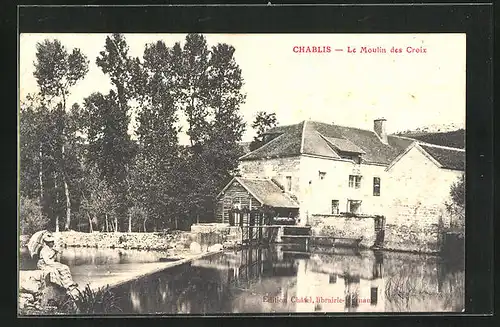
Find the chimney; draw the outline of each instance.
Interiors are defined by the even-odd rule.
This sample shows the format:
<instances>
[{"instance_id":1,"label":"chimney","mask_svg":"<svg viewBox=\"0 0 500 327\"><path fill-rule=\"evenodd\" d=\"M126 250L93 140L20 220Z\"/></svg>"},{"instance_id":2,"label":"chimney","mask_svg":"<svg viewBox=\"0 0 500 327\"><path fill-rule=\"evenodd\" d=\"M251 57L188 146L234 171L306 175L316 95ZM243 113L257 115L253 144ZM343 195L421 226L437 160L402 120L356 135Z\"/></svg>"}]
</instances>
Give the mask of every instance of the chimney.
<instances>
[{"instance_id":1,"label":"chimney","mask_svg":"<svg viewBox=\"0 0 500 327\"><path fill-rule=\"evenodd\" d=\"M379 137L384 144L388 144L386 129L386 119L384 118L374 119L374 131Z\"/></svg>"}]
</instances>

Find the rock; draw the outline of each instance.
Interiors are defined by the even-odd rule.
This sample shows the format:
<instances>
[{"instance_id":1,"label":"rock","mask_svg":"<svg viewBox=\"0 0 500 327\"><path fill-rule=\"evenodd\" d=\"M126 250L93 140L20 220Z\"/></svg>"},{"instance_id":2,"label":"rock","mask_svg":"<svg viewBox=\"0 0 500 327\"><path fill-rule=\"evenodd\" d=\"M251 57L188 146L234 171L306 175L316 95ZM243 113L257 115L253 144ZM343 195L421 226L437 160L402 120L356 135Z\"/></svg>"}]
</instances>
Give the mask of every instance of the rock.
<instances>
[{"instance_id":1,"label":"rock","mask_svg":"<svg viewBox=\"0 0 500 327\"><path fill-rule=\"evenodd\" d=\"M35 299L33 295L34 294L24 293L20 293L19 296L19 308L22 309L29 306L34 306L35 304Z\"/></svg>"},{"instance_id":2,"label":"rock","mask_svg":"<svg viewBox=\"0 0 500 327\"><path fill-rule=\"evenodd\" d=\"M222 250L223 249L223 245L221 244L215 244L213 245L208 248L208 252L217 252Z\"/></svg>"},{"instance_id":3,"label":"rock","mask_svg":"<svg viewBox=\"0 0 500 327\"><path fill-rule=\"evenodd\" d=\"M43 288L44 284L44 280L45 274L40 270L33 270L31 271L20 271L19 278L19 289L20 293L29 293L34 294L39 292Z\"/></svg>"},{"instance_id":4,"label":"rock","mask_svg":"<svg viewBox=\"0 0 500 327\"><path fill-rule=\"evenodd\" d=\"M56 285L52 284L43 288L41 296L41 301L40 306L44 307L55 304L57 306L58 303L63 303L63 301L65 301L67 293L64 289Z\"/></svg>"},{"instance_id":5,"label":"rock","mask_svg":"<svg viewBox=\"0 0 500 327\"><path fill-rule=\"evenodd\" d=\"M197 254L201 253L201 246L200 244L196 242L192 242L190 245L190 252L193 254Z\"/></svg>"}]
</instances>

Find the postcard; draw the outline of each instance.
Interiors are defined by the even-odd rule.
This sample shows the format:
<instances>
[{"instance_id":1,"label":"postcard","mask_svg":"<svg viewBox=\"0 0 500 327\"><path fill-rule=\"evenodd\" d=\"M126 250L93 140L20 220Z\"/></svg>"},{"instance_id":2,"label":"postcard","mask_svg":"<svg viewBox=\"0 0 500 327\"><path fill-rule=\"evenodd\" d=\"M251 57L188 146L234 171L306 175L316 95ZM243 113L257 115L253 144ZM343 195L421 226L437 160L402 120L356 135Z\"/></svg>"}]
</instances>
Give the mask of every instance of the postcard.
<instances>
[{"instance_id":1,"label":"postcard","mask_svg":"<svg viewBox=\"0 0 500 327\"><path fill-rule=\"evenodd\" d=\"M465 175L466 34L355 34L79 33L20 33L19 50L20 110L19 114L20 214L19 315L47 315L303 313L463 312L465 299L464 231L465 221Z\"/></svg>"}]
</instances>

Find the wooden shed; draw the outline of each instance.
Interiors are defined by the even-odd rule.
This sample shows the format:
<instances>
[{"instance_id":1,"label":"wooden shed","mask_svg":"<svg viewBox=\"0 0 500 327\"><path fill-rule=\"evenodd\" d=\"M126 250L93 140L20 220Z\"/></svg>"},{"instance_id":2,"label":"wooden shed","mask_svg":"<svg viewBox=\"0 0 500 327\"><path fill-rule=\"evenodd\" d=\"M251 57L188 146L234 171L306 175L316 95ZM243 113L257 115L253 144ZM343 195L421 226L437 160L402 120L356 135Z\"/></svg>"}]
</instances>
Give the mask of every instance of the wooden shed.
<instances>
[{"instance_id":1,"label":"wooden shed","mask_svg":"<svg viewBox=\"0 0 500 327\"><path fill-rule=\"evenodd\" d=\"M270 179L256 178L251 178L235 177L227 184L217 197L216 215L215 220L219 223L230 223L230 212L234 209L243 209L254 210L258 208L269 207L273 208L276 213L280 216L287 217L295 217L298 213L299 205L295 199L284 191L280 186ZM248 221L243 221L243 224L248 224ZM245 215L242 219L247 219Z\"/></svg>"}]
</instances>

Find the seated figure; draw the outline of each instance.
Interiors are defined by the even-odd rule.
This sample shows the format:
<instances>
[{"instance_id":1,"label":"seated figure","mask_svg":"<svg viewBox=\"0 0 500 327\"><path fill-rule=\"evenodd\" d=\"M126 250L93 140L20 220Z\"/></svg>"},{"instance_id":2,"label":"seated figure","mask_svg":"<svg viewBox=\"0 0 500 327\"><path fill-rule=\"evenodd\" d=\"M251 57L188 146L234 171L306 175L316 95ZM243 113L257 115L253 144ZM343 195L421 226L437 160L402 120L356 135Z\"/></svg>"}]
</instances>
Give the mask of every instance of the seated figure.
<instances>
[{"instance_id":1,"label":"seated figure","mask_svg":"<svg viewBox=\"0 0 500 327\"><path fill-rule=\"evenodd\" d=\"M76 289L78 285L73 281L72 276L70 270L68 266L55 260L58 252L54 248L54 240L52 234L46 234L44 237L44 244L39 254L39 258L37 265L38 269L49 272L51 282L60 286L64 288L70 295Z\"/></svg>"}]
</instances>

